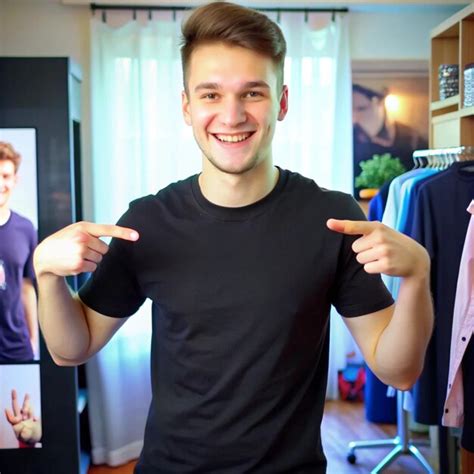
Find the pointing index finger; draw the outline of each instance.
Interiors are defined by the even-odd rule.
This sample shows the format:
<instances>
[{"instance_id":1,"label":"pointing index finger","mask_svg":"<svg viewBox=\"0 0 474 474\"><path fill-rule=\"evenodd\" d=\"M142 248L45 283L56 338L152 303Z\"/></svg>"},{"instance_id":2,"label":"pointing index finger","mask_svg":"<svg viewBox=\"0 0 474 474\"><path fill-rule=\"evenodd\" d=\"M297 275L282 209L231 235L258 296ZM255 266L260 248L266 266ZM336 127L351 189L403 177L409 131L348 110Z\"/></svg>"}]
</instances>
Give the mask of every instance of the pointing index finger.
<instances>
[{"instance_id":1,"label":"pointing index finger","mask_svg":"<svg viewBox=\"0 0 474 474\"><path fill-rule=\"evenodd\" d=\"M336 232L337 232L349 235L366 235L372 232L376 227L378 223L374 222L366 221L340 220L336 219L328 219L327 224L328 228Z\"/></svg>"},{"instance_id":2,"label":"pointing index finger","mask_svg":"<svg viewBox=\"0 0 474 474\"><path fill-rule=\"evenodd\" d=\"M130 241L134 241L138 240L139 236L138 232L132 229L120 226L114 225L102 224L88 223L84 223L84 230L91 235L95 237L113 237Z\"/></svg>"}]
</instances>

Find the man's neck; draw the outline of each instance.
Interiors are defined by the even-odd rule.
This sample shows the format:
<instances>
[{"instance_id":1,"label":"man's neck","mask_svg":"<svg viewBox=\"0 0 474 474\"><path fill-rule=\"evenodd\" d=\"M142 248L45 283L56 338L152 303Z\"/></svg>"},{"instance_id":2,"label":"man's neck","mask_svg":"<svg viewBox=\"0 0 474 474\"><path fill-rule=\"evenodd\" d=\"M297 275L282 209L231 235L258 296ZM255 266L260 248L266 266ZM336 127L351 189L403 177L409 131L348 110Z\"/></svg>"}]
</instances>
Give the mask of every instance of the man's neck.
<instances>
[{"instance_id":1,"label":"man's neck","mask_svg":"<svg viewBox=\"0 0 474 474\"><path fill-rule=\"evenodd\" d=\"M258 201L270 193L277 183L279 175L279 170L271 164L270 165L262 163L261 166L239 175L235 174L224 173L220 171L214 172L205 168L199 177L199 183L201 191L207 200L217 205L225 207L241 207L252 204Z\"/></svg>"},{"instance_id":2,"label":"man's neck","mask_svg":"<svg viewBox=\"0 0 474 474\"><path fill-rule=\"evenodd\" d=\"M5 206L4 207L0 207L0 225L2 225L6 223L10 217L11 212L9 208L10 207Z\"/></svg>"}]
</instances>

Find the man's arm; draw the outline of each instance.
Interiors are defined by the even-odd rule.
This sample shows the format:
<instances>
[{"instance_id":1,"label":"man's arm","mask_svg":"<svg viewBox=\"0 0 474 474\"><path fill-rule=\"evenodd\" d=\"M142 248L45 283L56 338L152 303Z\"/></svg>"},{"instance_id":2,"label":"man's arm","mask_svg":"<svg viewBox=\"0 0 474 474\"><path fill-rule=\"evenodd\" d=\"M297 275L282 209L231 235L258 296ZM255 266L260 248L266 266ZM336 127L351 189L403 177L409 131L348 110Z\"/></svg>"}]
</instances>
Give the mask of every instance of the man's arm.
<instances>
[{"instance_id":1,"label":"man's arm","mask_svg":"<svg viewBox=\"0 0 474 474\"><path fill-rule=\"evenodd\" d=\"M352 235L362 235L353 243L353 250L357 255L357 259L368 273L384 273L389 275L403 277L396 305L374 313L352 318L343 319L361 350L367 363L377 376L387 384L405 390L412 386L422 371L426 349L431 336L433 325L433 310L429 284L430 266L430 259L425 249L412 239L377 222L351 221L340 221L330 220L327 225L333 230Z\"/></svg>"},{"instance_id":2,"label":"man's arm","mask_svg":"<svg viewBox=\"0 0 474 474\"><path fill-rule=\"evenodd\" d=\"M35 289L32 280L24 277L22 286L21 295L24 312L29 332L31 346L36 357L38 354L39 344L38 335L38 315L36 290Z\"/></svg>"},{"instance_id":3,"label":"man's arm","mask_svg":"<svg viewBox=\"0 0 474 474\"><path fill-rule=\"evenodd\" d=\"M105 316L89 308L75 295L69 289L64 278L65 276L94 271L104 254L108 251L108 246L98 238L108 236L130 240L137 240L138 234L130 229L117 226L101 225L81 222L64 228L46 239L37 247L34 257L34 264L37 277L39 296L39 322L49 351L54 361L59 365L76 365L84 362L102 348L127 318L119 319Z\"/></svg>"}]
</instances>

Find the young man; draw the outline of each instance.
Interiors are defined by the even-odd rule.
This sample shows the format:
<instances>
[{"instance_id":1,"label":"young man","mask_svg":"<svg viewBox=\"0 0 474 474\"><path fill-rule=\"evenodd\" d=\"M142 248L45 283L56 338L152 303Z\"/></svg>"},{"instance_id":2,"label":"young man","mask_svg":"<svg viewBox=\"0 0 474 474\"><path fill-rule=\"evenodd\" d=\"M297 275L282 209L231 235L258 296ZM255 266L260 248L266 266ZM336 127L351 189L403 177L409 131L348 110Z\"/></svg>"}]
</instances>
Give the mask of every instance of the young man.
<instances>
[{"instance_id":1,"label":"young man","mask_svg":"<svg viewBox=\"0 0 474 474\"><path fill-rule=\"evenodd\" d=\"M9 143L0 142L0 362L21 362L33 360L38 346L38 335L37 300L34 284L33 253L37 243L37 234L31 222L27 219L12 211L9 206L9 201L17 181L17 173L21 160L20 156Z\"/></svg>"},{"instance_id":2,"label":"young man","mask_svg":"<svg viewBox=\"0 0 474 474\"><path fill-rule=\"evenodd\" d=\"M181 101L184 115L202 152L202 173L173 184L156 194L135 201L116 226L81 223L73 224L46 239L37 250L35 260L40 289L40 321L51 355L58 364L71 365L81 363L97 352L147 297L153 299L152 385L153 395L142 454L135 472L142 474L179 472L220 473L267 472L324 473L326 464L319 435L326 387L328 356L328 321L330 305L335 304L361 348L369 365L385 382L404 389L412 385L420 372L433 321L428 286L429 259L422 246L378 223L367 223L357 204L347 195L321 189L312 180L273 166L271 144L277 120L283 120L288 110L288 91L282 80L286 44L278 26L262 14L229 3L217 2L196 9L184 26L182 54L185 90ZM379 272L403 276L403 286L396 308L381 281ZM93 270L94 274L78 295L71 296L62 276ZM98 237L114 236L109 249Z\"/></svg>"}]
</instances>

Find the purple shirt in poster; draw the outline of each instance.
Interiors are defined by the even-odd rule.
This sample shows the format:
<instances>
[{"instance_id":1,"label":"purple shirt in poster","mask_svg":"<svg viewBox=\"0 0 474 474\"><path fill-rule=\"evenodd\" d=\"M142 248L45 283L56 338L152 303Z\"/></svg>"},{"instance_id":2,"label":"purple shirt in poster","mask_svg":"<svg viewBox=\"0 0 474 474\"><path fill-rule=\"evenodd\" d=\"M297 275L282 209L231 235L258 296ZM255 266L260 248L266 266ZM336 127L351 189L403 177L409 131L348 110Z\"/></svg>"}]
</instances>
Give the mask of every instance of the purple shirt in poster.
<instances>
[{"instance_id":1,"label":"purple shirt in poster","mask_svg":"<svg viewBox=\"0 0 474 474\"><path fill-rule=\"evenodd\" d=\"M10 217L4 225L0 225L0 362L16 362L33 360L34 356L30 342L28 327L25 318L24 308L21 299L21 291L23 278L34 280L33 261L33 252L37 242L37 234L31 222L27 219L12 211Z\"/></svg>"}]
</instances>

